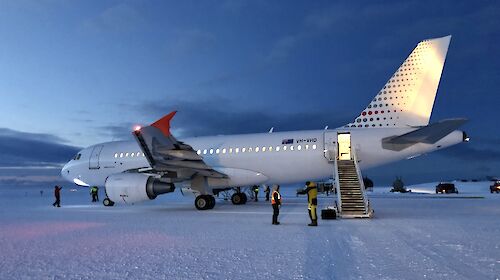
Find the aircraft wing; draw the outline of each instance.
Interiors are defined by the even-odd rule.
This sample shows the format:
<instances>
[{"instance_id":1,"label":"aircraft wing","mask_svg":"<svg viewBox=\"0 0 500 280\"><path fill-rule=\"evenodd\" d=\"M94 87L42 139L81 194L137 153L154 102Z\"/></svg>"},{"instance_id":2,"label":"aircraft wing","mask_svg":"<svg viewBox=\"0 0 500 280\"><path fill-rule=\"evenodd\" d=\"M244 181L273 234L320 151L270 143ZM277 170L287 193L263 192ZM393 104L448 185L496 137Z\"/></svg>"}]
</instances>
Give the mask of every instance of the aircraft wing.
<instances>
[{"instance_id":1,"label":"aircraft wing","mask_svg":"<svg viewBox=\"0 0 500 280\"><path fill-rule=\"evenodd\" d=\"M460 118L452 119L443 120L402 135L398 136L394 136L382 139L382 145L384 149L392 150L396 151L400 151L413 145L419 143L433 144L437 142L452 132L465 123L468 119Z\"/></svg>"},{"instance_id":2,"label":"aircraft wing","mask_svg":"<svg viewBox=\"0 0 500 280\"><path fill-rule=\"evenodd\" d=\"M177 182L192 179L197 175L208 178L228 178L226 175L215 170L204 162L202 157L198 155L190 145L176 139L170 132L170 122L177 111L173 111L167 115L150 125L145 127L137 127L133 132L134 137L142 150L152 169L150 172L158 173L164 177L171 178L172 182Z\"/></svg>"}]
</instances>

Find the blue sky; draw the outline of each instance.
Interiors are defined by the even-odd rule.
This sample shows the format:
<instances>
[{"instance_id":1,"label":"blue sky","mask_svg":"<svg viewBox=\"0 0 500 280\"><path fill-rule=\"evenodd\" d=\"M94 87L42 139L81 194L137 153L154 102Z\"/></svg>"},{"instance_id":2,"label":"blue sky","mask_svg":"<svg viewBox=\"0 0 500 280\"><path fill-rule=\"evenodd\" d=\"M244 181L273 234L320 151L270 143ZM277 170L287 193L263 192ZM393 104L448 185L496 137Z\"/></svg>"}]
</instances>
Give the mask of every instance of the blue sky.
<instances>
[{"instance_id":1,"label":"blue sky","mask_svg":"<svg viewBox=\"0 0 500 280\"><path fill-rule=\"evenodd\" d=\"M472 142L414 160L366 171L376 182L390 182L397 174L411 182L491 175L500 175L500 142L498 119L500 69L499 65L500 5L497 1L322 1L48 1L0 1L0 94L1 98L0 139L0 177L38 175L57 176L57 169L46 169L66 161L78 148L105 141L128 138L133 125L149 123L172 110L179 111L173 123L175 135L181 136L263 132L274 126L276 130L314 129L340 126L351 121L368 103L420 40L453 34L431 121L454 117L466 117L471 120L464 128L472 138Z\"/></svg>"}]
</instances>

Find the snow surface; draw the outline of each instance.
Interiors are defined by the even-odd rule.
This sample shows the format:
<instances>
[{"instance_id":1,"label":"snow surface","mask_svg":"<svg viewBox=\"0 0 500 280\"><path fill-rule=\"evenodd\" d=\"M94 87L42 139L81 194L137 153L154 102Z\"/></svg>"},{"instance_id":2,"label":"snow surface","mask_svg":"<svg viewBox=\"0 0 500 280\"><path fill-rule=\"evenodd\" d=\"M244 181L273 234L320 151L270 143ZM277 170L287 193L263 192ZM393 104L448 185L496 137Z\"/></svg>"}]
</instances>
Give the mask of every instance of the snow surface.
<instances>
[{"instance_id":1,"label":"snow surface","mask_svg":"<svg viewBox=\"0 0 500 280\"><path fill-rule=\"evenodd\" d=\"M500 195L483 192L481 196L408 194L391 194L375 191L370 198L376 213L373 219L320 220L317 228L307 227L308 219L305 197L295 197L293 188L284 190L284 203L280 217L281 225L271 226L272 209L267 201L249 202L245 205L235 206L228 201L218 200L215 209L208 211L195 211L192 197L182 197L179 192L162 196L151 202L133 206L104 207L100 204L91 204L87 188L74 192L67 187L62 190L62 208L52 208L53 197L50 188L41 197L38 189L0 188L0 279L500 279ZM332 202L332 197L320 196L320 209Z\"/></svg>"}]
</instances>

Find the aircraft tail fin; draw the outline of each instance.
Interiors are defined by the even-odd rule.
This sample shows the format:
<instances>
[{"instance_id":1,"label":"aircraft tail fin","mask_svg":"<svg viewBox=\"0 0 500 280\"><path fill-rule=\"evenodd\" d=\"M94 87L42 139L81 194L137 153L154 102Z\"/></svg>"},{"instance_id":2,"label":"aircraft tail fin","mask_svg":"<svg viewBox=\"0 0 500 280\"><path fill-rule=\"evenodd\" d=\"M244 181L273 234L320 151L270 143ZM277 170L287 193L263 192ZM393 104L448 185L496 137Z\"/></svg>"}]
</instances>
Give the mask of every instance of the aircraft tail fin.
<instances>
[{"instance_id":1,"label":"aircraft tail fin","mask_svg":"<svg viewBox=\"0 0 500 280\"><path fill-rule=\"evenodd\" d=\"M353 122L346 125L346 127L407 127L424 126L428 125L440 79L451 38L451 34L449 36L421 41L392 76L369 104Z\"/></svg>"}]
</instances>

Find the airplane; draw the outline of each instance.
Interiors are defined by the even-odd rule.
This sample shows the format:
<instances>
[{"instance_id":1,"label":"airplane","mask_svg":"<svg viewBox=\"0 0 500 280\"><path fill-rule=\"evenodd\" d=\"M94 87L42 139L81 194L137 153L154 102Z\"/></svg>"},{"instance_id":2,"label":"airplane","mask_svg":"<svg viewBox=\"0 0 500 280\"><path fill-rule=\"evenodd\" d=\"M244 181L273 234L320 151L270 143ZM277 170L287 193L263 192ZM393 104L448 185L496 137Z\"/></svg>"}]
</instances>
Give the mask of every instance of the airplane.
<instances>
[{"instance_id":1,"label":"airplane","mask_svg":"<svg viewBox=\"0 0 500 280\"><path fill-rule=\"evenodd\" d=\"M107 207L119 203L131 204L154 199L159 195L174 191L179 186L196 194L195 207L200 210L212 209L215 205L214 193L223 190L233 190L232 203L244 204L247 196L238 190L242 187L253 185L290 184L331 178L333 173L332 157L340 155L336 154L342 137L348 136L350 143L347 148L356 154L359 168L366 169L436 151L468 140L466 133L456 129L468 120L462 118L448 119L429 124L431 114L451 38L450 36L424 40L419 43L380 90L370 101L367 107L351 122L341 127L329 129L281 132L270 131L265 133L184 138L179 140L171 134L170 123L176 112L172 112L148 126L135 128L132 133L135 141L115 141L93 145L82 150L62 168L61 175L67 180L81 186L104 186L107 197L103 202Z\"/></svg>"}]
</instances>

